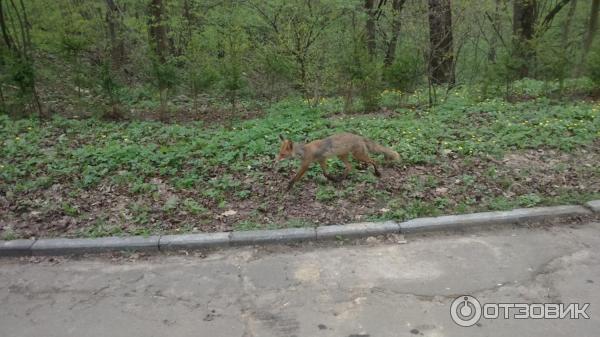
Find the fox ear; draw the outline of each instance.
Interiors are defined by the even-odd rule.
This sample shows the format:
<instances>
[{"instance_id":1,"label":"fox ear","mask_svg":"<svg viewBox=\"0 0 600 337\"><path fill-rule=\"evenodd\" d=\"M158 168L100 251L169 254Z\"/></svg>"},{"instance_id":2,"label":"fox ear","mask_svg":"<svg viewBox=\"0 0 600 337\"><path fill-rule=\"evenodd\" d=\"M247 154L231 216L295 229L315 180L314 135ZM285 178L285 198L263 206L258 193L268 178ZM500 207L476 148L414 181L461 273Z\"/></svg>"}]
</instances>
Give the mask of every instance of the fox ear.
<instances>
[{"instance_id":1,"label":"fox ear","mask_svg":"<svg viewBox=\"0 0 600 337\"><path fill-rule=\"evenodd\" d=\"M285 139L282 134L279 134L279 137L281 141L284 141Z\"/></svg>"}]
</instances>

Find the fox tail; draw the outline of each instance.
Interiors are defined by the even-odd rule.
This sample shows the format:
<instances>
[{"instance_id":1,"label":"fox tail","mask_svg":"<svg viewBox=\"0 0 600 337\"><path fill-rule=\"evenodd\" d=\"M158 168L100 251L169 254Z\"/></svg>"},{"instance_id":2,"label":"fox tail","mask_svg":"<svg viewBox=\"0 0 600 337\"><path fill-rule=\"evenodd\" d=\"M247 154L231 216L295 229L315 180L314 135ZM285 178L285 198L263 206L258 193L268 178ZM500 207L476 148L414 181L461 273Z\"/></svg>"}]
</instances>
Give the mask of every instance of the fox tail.
<instances>
[{"instance_id":1,"label":"fox tail","mask_svg":"<svg viewBox=\"0 0 600 337\"><path fill-rule=\"evenodd\" d=\"M399 160L400 158L399 154L395 151L387 147L380 145L369 139L365 138L365 142L368 150L373 153L378 153L383 154L386 159L389 160Z\"/></svg>"}]
</instances>

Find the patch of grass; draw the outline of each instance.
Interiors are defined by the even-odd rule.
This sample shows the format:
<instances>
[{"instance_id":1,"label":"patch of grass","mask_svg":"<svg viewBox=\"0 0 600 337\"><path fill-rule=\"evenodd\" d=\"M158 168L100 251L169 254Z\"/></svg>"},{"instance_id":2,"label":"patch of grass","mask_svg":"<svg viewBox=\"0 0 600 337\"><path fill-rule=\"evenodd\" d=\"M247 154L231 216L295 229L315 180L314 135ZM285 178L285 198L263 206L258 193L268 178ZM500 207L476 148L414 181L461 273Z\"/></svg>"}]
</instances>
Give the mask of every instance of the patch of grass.
<instances>
[{"instance_id":1,"label":"patch of grass","mask_svg":"<svg viewBox=\"0 0 600 337\"><path fill-rule=\"evenodd\" d=\"M64 214L71 216L76 216L79 214L79 210L68 202L63 202L61 205Z\"/></svg>"},{"instance_id":2,"label":"patch of grass","mask_svg":"<svg viewBox=\"0 0 600 337\"><path fill-rule=\"evenodd\" d=\"M81 235L84 237L93 238L111 236L119 236L124 234L123 229L119 226L108 223L106 216L100 216L90 227L86 227L81 230Z\"/></svg>"},{"instance_id":3,"label":"patch of grass","mask_svg":"<svg viewBox=\"0 0 600 337\"><path fill-rule=\"evenodd\" d=\"M182 204L184 209L189 213L193 215L205 214L209 211L197 202L194 199L188 198L184 200Z\"/></svg>"},{"instance_id":4,"label":"patch of grass","mask_svg":"<svg viewBox=\"0 0 600 337\"><path fill-rule=\"evenodd\" d=\"M337 190L334 186L328 185L319 185L318 189L315 196L316 200L322 202L329 202L334 200L337 196Z\"/></svg>"},{"instance_id":5,"label":"patch of grass","mask_svg":"<svg viewBox=\"0 0 600 337\"><path fill-rule=\"evenodd\" d=\"M173 212L178 208L180 201L178 196L170 196L166 201L163 206L163 208L162 208L164 212L171 213Z\"/></svg>"},{"instance_id":6,"label":"patch of grass","mask_svg":"<svg viewBox=\"0 0 600 337\"><path fill-rule=\"evenodd\" d=\"M131 212L133 216L133 221L138 224L143 224L141 225L147 224L150 220L150 214L152 210L151 207L142 202L134 202L130 207Z\"/></svg>"},{"instance_id":7,"label":"patch of grass","mask_svg":"<svg viewBox=\"0 0 600 337\"><path fill-rule=\"evenodd\" d=\"M543 199L542 197L536 194L526 194L528 195L523 195L518 197L517 200L517 204L522 207L532 207L537 205L541 203Z\"/></svg>"},{"instance_id":8,"label":"patch of grass","mask_svg":"<svg viewBox=\"0 0 600 337\"><path fill-rule=\"evenodd\" d=\"M153 234L161 232L160 226L158 225L154 225L150 226L148 225L144 225L146 226L141 226L135 227L131 229L128 231L131 235L142 236L147 237L152 235Z\"/></svg>"},{"instance_id":9,"label":"patch of grass","mask_svg":"<svg viewBox=\"0 0 600 337\"><path fill-rule=\"evenodd\" d=\"M280 228L300 228L313 227L317 226L313 223L309 221L302 219L294 218L296 219L290 219L286 222L282 223L279 227Z\"/></svg>"},{"instance_id":10,"label":"patch of grass","mask_svg":"<svg viewBox=\"0 0 600 337\"><path fill-rule=\"evenodd\" d=\"M441 214L441 212L438 206L446 201L442 198L435 201L437 202L430 203L420 200L416 200L396 199L389 202L387 207L391 210L384 213L368 217L372 220L393 219L399 221L403 221L419 217L434 216Z\"/></svg>"},{"instance_id":11,"label":"patch of grass","mask_svg":"<svg viewBox=\"0 0 600 337\"><path fill-rule=\"evenodd\" d=\"M492 211L500 211L509 210L513 208L517 207L517 203L515 200L511 200L505 197L501 196L499 197L495 197L491 199L488 203L488 208Z\"/></svg>"},{"instance_id":12,"label":"patch of grass","mask_svg":"<svg viewBox=\"0 0 600 337\"><path fill-rule=\"evenodd\" d=\"M4 227L0 233L0 240L5 240L7 241L19 239L20 237L16 231L15 231L10 227Z\"/></svg>"},{"instance_id":13,"label":"patch of grass","mask_svg":"<svg viewBox=\"0 0 600 337\"><path fill-rule=\"evenodd\" d=\"M255 230L264 229L262 224L249 220L242 220L244 221L237 222L234 226L235 230L240 231L244 231Z\"/></svg>"}]
</instances>

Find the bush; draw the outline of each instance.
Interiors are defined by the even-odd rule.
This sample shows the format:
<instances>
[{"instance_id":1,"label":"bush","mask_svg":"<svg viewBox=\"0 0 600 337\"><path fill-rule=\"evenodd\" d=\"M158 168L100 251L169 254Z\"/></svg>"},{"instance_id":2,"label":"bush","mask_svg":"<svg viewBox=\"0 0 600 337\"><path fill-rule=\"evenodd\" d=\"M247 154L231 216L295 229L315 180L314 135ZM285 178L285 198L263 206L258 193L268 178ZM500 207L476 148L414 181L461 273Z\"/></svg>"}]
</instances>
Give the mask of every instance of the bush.
<instances>
[{"instance_id":1,"label":"bush","mask_svg":"<svg viewBox=\"0 0 600 337\"><path fill-rule=\"evenodd\" d=\"M587 65L587 70L589 78L598 86L600 86L600 44L596 44L596 46L588 56Z\"/></svg>"},{"instance_id":2,"label":"bush","mask_svg":"<svg viewBox=\"0 0 600 337\"><path fill-rule=\"evenodd\" d=\"M119 94L120 86L117 80L115 75L112 70L111 63L107 61L102 63L99 74L100 82L100 86L102 90L102 94L107 102L110 106L110 110L104 113L104 117L110 119L117 119L121 116L119 107L120 103L120 99Z\"/></svg>"},{"instance_id":3,"label":"bush","mask_svg":"<svg viewBox=\"0 0 600 337\"><path fill-rule=\"evenodd\" d=\"M513 52L507 51L506 52L499 54L495 62L487 64L483 72L483 77L481 82L482 86L481 90L484 97L494 96L503 94L503 95L508 96L510 92L512 84L518 77L518 70L521 65L520 61L517 57L513 56Z\"/></svg>"},{"instance_id":4,"label":"bush","mask_svg":"<svg viewBox=\"0 0 600 337\"><path fill-rule=\"evenodd\" d=\"M35 104L35 69L32 59L12 52L7 50L0 51L0 68L1 72L0 79L1 83L13 88L14 95L9 94L8 97L14 96L14 100L5 100L3 92L3 103L10 103L5 108L10 112L22 117L26 115L29 110L33 111L33 109L28 109L29 104Z\"/></svg>"},{"instance_id":5,"label":"bush","mask_svg":"<svg viewBox=\"0 0 600 337\"><path fill-rule=\"evenodd\" d=\"M414 53L402 52L396 59L393 64L385 68L383 74L384 81L391 87L405 92L412 91L420 84L421 84L423 71L423 63L421 58Z\"/></svg>"},{"instance_id":6,"label":"bush","mask_svg":"<svg viewBox=\"0 0 600 337\"><path fill-rule=\"evenodd\" d=\"M370 56L366 47L365 37L360 33L354 31L346 37L347 45L348 49L342 52L337 64L337 71L340 77L341 90L345 92L345 106L344 110L351 110L353 107L353 97L356 92L361 99L363 111L372 111L378 109L380 96L379 95L381 87L381 65Z\"/></svg>"},{"instance_id":7,"label":"bush","mask_svg":"<svg viewBox=\"0 0 600 337\"><path fill-rule=\"evenodd\" d=\"M362 108L367 112L376 110L379 108L379 104L381 87L381 75L380 66L376 63L371 61L364 65L365 72L359 82L359 92L362 103Z\"/></svg>"}]
</instances>

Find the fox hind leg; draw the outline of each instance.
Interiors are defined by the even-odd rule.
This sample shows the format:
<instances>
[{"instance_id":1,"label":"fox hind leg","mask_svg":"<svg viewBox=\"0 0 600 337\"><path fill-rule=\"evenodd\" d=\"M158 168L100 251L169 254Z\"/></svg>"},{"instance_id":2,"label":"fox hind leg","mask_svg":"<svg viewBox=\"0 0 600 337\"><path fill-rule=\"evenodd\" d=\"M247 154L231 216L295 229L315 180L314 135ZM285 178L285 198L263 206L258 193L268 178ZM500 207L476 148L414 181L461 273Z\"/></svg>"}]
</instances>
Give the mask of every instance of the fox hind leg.
<instances>
[{"instance_id":1,"label":"fox hind leg","mask_svg":"<svg viewBox=\"0 0 600 337\"><path fill-rule=\"evenodd\" d=\"M342 179L345 179L351 171L352 170L352 166L349 160L349 158L348 154L342 154L344 155L339 155L338 158L344 163L345 167L345 169L342 175Z\"/></svg>"},{"instance_id":2,"label":"fox hind leg","mask_svg":"<svg viewBox=\"0 0 600 337\"><path fill-rule=\"evenodd\" d=\"M325 177L329 180L334 181L336 181L336 179L327 172L327 165L326 160L323 160L319 162L320 165L323 173Z\"/></svg>"},{"instance_id":3,"label":"fox hind leg","mask_svg":"<svg viewBox=\"0 0 600 337\"><path fill-rule=\"evenodd\" d=\"M355 151L351 154L355 157L354 158L362 162L372 165L374 169L374 172L375 176L380 177L381 175L376 164L374 160L370 158L364 148L359 150Z\"/></svg>"}]
</instances>

